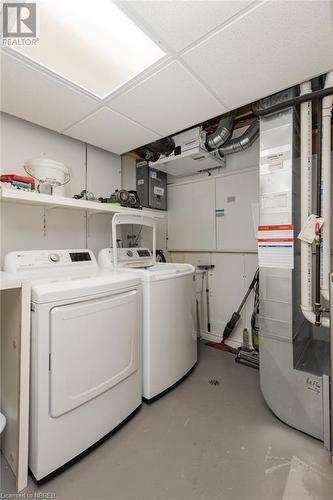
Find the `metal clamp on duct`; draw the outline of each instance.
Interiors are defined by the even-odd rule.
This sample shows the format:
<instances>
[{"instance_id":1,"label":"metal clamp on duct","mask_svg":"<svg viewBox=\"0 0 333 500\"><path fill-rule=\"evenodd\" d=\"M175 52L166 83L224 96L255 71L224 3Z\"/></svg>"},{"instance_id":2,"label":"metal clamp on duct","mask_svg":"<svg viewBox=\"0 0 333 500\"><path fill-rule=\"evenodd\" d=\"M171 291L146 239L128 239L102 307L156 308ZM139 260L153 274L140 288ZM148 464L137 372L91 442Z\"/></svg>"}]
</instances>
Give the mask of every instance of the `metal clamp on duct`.
<instances>
[{"instance_id":1,"label":"metal clamp on duct","mask_svg":"<svg viewBox=\"0 0 333 500\"><path fill-rule=\"evenodd\" d=\"M214 150L220 147L232 136L234 120L235 116L235 112L230 114L230 115L226 117L221 119L216 130L211 134L206 137L206 141L205 145L207 150L210 151Z\"/></svg>"},{"instance_id":2,"label":"metal clamp on duct","mask_svg":"<svg viewBox=\"0 0 333 500\"><path fill-rule=\"evenodd\" d=\"M208 151L210 151L218 149L220 157L222 157L226 155L243 151L250 147L259 135L259 122L257 118L254 123L250 125L244 133L239 137L229 140L233 132L235 113L232 113L228 116L221 119L217 128L213 133L207 136L205 145Z\"/></svg>"}]
</instances>

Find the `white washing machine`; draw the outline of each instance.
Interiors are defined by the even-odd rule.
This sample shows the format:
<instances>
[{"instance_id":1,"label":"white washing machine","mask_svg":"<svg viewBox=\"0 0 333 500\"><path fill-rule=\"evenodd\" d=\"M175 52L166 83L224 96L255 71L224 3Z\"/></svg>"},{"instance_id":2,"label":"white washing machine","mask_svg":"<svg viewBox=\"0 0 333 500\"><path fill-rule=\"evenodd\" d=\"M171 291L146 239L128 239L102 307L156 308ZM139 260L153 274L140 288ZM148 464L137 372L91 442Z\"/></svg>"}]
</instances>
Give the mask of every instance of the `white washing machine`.
<instances>
[{"instance_id":1,"label":"white washing machine","mask_svg":"<svg viewBox=\"0 0 333 500\"><path fill-rule=\"evenodd\" d=\"M37 480L42 479L87 449L115 428L139 407L142 399L141 320L142 316L140 280L134 275L118 272L104 272L98 269L95 257L90 250L64 250L44 251L12 252L6 255L4 269L24 276L31 280L32 288L31 361L30 435L29 452L29 467Z\"/></svg>"},{"instance_id":2,"label":"white washing machine","mask_svg":"<svg viewBox=\"0 0 333 500\"><path fill-rule=\"evenodd\" d=\"M127 248L117 249L116 265L112 248L100 250L98 258L99 265L103 268L113 268L125 270L136 276L140 276L143 290L143 397L149 401L159 396L182 379L190 372L197 362L196 300L195 295L194 267L189 264L161 263L156 264L152 253L147 248Z\"/></svg>"}]
</instances>

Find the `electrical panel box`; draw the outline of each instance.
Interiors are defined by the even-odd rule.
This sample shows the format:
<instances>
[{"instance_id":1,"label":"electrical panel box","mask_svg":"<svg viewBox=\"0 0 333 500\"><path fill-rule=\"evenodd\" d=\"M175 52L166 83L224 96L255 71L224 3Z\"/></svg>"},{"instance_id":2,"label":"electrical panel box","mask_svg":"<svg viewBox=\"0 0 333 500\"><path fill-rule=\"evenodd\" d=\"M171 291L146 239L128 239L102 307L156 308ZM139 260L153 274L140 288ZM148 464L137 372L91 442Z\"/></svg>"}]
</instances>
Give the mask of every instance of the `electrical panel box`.
<instances>
[{"instance_id":1,"label":"electrical panel box","mask_svg":"<svg viewBox=\"0 0 333 500\"><path fill-rule=\"evenodd\" d=\"M167 174L149 166L147 162L138 162L136 170L136 185L140 203L145 207L162 210L167 210Z\"/></svg>"}]
</instances>

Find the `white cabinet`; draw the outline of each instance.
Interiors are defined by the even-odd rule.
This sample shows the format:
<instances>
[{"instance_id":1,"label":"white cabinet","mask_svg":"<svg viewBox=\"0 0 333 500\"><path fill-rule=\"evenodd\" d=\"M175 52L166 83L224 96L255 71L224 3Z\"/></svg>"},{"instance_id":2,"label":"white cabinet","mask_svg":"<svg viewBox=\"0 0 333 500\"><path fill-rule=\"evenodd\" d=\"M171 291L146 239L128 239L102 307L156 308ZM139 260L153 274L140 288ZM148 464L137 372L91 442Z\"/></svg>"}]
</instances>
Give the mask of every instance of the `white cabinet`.
<instances>
[{"instance_id":1,"label":"white cabinet","mask_svg":"<svg viewBox=\"0 0 333 500\"><path fill-rule=\"evenodd\" d=\"M255 205L258 203L258 190L259 180L257 171L251 171L249 172L216 178L216 228L217 250L256 251L256 238L252 213Z\"/></svg>"},{"instance_id":2,"label":"white cabinet","mask_svg":"<svg viewBox=\"0 0 333 500\"><path fill-rule=\"evenodd\" d=\"M208 179L201 181L191 182L184 184L176 184L168 186L168 249L175 250L191 249L192 250L208 250L215 249L216 245L215 230L215 179Z\"/></svg>"},{"instance_id":3,"label":"white cabinet","mask_svg":"<svg viewBox=\"0 0 333 500\"><path fill-rule=\"evenodd\" d=\"M254 220L253 214L257 213L259 179L257 170L250 171L220 176L213 178L168 186L168 250L210 251L215 250L243 252L257 252L255 224L259 221Z\"/></svg>"}]
</instances>

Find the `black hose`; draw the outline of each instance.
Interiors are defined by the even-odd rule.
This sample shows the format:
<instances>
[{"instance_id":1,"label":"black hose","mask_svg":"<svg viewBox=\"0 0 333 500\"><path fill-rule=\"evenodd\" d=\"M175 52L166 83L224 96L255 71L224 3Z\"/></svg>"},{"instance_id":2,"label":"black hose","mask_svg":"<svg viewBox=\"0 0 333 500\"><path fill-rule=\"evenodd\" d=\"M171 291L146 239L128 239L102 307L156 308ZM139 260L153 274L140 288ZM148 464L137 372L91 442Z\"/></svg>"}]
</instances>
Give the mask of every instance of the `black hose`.
<instances>
[{"instance_id":1,"label":"black hose","mask_svg":"<svg viewBox=\"0 0 333 500\"><path fill-rule=\"evenodd\" d=\"M297 96L274 105L267 108L261 109L257 108L256 104L253 102L251 106L253 114L258 117L265 116L269 114L284 110L289 107L295 106L302 103L319 99L321 100L324 97L333 94L333 87L326 88L315 91L310 94L306 94Z\"/></svg>"},{"instance_id":2,"label":"black hose","mask_svg":"<svg viewBox=\"0 0 333 500\"><path fill-rule=\"evenodd\" d=\"M157 251L156 249L156 258L157 256L160 260L160 262L166 263L166 259L164 253L162 249L158 249Z\"/></svg>"},{"instance_id":3,"label":"black hose","mask_svg":"<svg viewBox=\"0 0 333 500\"><path fill-rule=\"evenodd\" d=\"M226 325L223 334L223 338L222 342L227 338L230 336L240 318L240 313L250 294L253 289L255 289L256 285L259 281L259 268L258 268L245 295L240 304L237 310L232 315L232 316Z\"/></svg>"},{"instance_id":4,"label":"black hose","mask_svg":"<svg viewBox=\"0 0 333 500\"><path fill-rule=\"evenodd\" d=\"M135 241L133 245L135 247L137 244L142 231L143 226L141 225L140 229L138 233Z\"/></svg>"}]
</instances>

